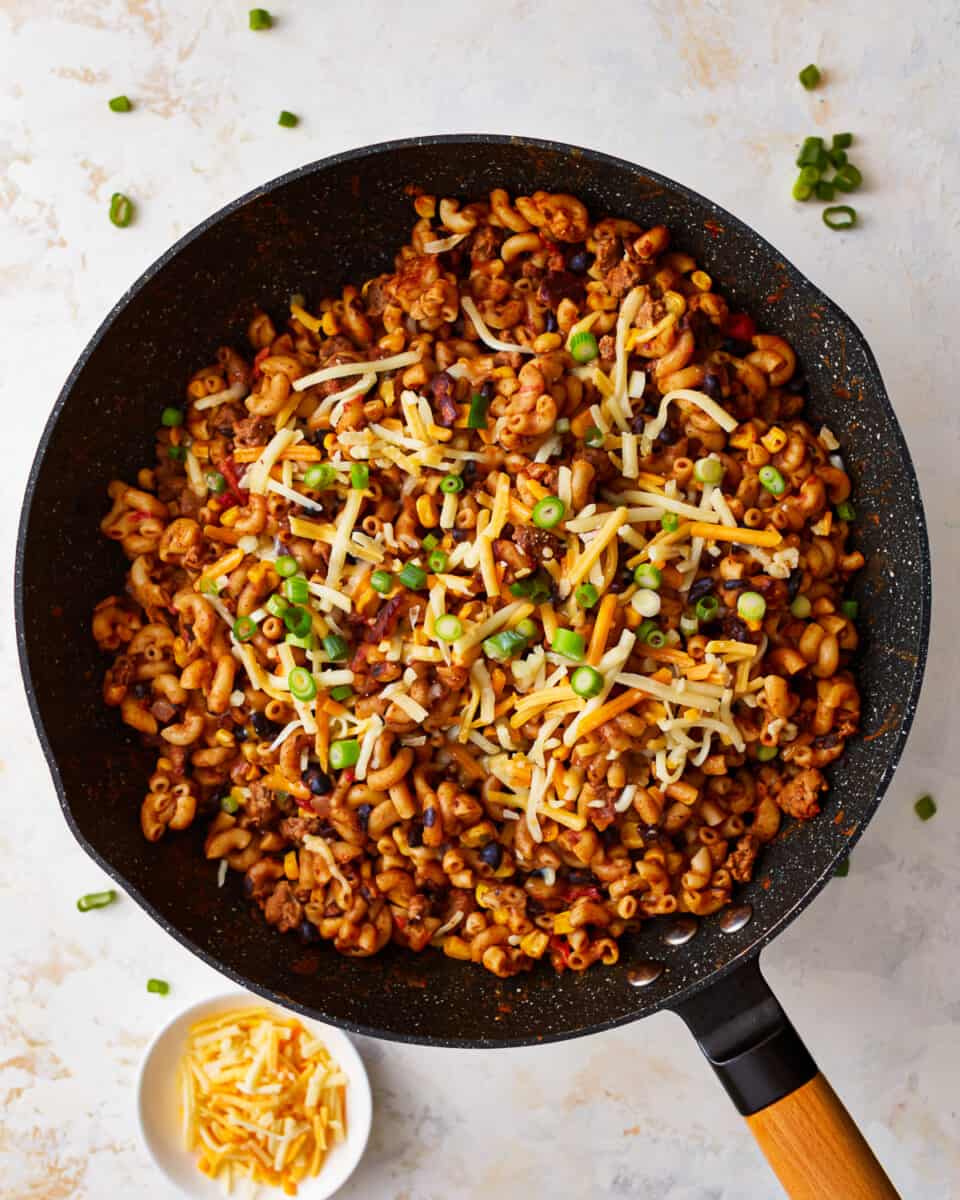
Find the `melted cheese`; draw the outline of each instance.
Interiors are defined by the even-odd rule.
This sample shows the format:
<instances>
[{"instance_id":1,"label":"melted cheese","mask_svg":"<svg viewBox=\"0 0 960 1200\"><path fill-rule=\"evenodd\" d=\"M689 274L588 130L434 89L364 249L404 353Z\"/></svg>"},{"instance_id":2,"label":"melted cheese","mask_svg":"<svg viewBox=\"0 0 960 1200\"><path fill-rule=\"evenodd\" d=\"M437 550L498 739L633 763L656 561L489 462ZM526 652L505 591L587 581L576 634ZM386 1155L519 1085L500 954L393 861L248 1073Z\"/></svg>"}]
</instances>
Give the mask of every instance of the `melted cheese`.
<instances>
[{"instance_id":1,"label":"melted cheese","mask_svg":"<svg viewBox=\"0 0 960 1200\"><path fill-rule=\"evenodd\" d=\"M267 491L272 491L284 497L297 505L320 512L324 511L323 506L295 489L287 486L272 479L268 479L266 485Z\"/></svg>"},{"instance_id":2,"label":"melted cheese","mask_svg":"<svg viewBox=\"0 0 960 1200\"><path fill-rule=\"evenodd\" d=\"M656 417L647 422L644 428L644 437L652 442L664 428L670 403L675 400L682 399L694 404L700 408L726 432L730 432L737 427L738 421L707 395L702 392L691 389L676 389L667 393L663 397Z\"/></svg>"},{"instance_id":3,"label":"melted cheese","mask_svg":"<svg viewBox=\"0 0 960 1200\"><path fill-rule=\"evenodd\" d=\"M326 583L327 587L336 590L347 554L351 547L350 537L358 517L365 493L358 489L351 489L337 520L335 536L331 546Z\"/></svg>"},{"instance_id":4,"label":"melted cheese","mask_svg":"<svg viewBox=\"0 0 960 1200\"><path fill-rule=\"evenodd\" d=\"M205 411L225 403L243 399L247 396L249 388L243 383L238 382L226 389L207 396L193 402L193 406L196 411Z\"/></svg>"}]
</instances>

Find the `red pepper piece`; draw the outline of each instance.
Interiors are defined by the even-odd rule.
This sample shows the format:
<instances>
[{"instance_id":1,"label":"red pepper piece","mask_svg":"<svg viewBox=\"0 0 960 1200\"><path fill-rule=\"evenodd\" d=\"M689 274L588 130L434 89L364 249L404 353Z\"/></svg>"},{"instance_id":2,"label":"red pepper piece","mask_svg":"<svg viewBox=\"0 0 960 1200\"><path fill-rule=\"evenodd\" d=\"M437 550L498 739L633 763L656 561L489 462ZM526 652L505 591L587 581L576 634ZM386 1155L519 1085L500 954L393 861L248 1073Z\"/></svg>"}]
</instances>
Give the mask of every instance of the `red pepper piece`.
<instances>
[{"instance_id":1,"label":"red pepper piece","mask_svg":"<svg viewBox=\"0 0 960 1200\"><path fill-rule=\"evenodd\" d=\"M753 319L746 313L736 313L729 316L724 330L728 336L738 340L749 342L756 334L756 325Z\"/></svg>"},{"instance_id":2,"label":"red pepper piece","mask_svg":"<svg viewBox=\"0 0 960 1200\"><path fill-rule=\"evenodd\" d=\"M228 456L220 462L220 468L233 497L240 506L245 506L247 502L249 493L240 487L238 471L232 456Z\"/></svg>"}]
</instances>

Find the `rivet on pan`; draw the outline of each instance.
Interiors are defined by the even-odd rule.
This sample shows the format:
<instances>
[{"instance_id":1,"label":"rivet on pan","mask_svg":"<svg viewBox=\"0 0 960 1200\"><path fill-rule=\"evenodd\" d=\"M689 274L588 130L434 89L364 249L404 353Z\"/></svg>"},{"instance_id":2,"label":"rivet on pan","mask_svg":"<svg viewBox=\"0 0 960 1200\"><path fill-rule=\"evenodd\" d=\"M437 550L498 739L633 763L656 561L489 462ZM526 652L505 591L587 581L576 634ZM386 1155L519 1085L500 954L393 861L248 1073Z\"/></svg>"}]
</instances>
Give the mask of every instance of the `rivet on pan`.
<instances>
[{"instance_id":1,"label":"rivet on pan","mask_svg":"<svg viewBox=\"0 0 960 1200\"><path fill-rule=\"evenodd\" d=\"M673 946L682 946L694 937L699 927L698 922L692 917L681 917L670 924L663 934L662 940L667 944Z\"/></svg>"},{"instance_id":2,"label":"rivet on pan","mask_svg":"<svg viewBox=\"0 0 960 1200\"><path fill-rule=\"evenodd\" d=\"M628 981L633 987L642 988L648 986L656 981L664 971L665 964L653 961L647 961L628 971L627 976Z\"/></svg>"},{"instance_id":3,"label":"rivet on pan","mask_svg":"<svg viewBox=\"0 0 960 1200\"><path fill-rule=\"evenodd\" d=\"M732 934L742 929L749 923L753 916L753 908L749 903L726 908L719 919L719 927L724 934Z\"/></svg>"}]
</instances>

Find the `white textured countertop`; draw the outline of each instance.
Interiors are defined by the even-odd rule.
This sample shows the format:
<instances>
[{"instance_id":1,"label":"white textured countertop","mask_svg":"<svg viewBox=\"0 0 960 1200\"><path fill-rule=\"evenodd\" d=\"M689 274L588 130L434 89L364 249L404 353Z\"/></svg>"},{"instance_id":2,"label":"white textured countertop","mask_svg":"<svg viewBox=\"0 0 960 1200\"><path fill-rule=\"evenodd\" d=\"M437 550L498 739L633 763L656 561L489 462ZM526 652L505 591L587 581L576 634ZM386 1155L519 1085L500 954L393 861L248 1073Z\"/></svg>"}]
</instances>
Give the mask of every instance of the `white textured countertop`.
<instances>
[{"instance_id":1,"label":"white textured countertop","mask_svg":"<svg viewBox=\"0 0 960 1200\"><path fill-rule=\"evenodd\" d=\"M925 689L909 747L887 798L853 856L849 878L837 880L763 956L768 978L905 1197L938 1200L960 1194L960 1016L957 902L960 850L955 727L960 644L952 611L960 594L956 471L960 455L957 340L960 26L952 0L828 4L720 0L451 4L270 0L279 22L268 35L248 32L246 0L5 0L0 6L2 337L0 432L0 550L9 580L20 501L35 442L69 368L120 292L179 235L235 195L294 166L355 145L411 134L480 130L557 138L622 155L698 188L756 227L849 312L873 345L914 457L926 501L939 599ZM20 689L9 586L0 595L0 788L0 1200L170 1198L135 1139L133 1085L141 1049L164 1015L219 988L222 980L159 930L131 901L81 916L73 900L106 882L64 826ZM371 1148L343 1200L472 1200L478 1198L766 1200L780 1193L740 1121L677 1018L665 1014L610 1034L543 1048L492 1053L439 1051L361 1041L378 1105ZM852 129L867 185L855 198L862 222L854 234L830 234L815 207L790 202L795 146L804 134ZM136 225L119 232L105 218L112 191L129 192L140 208ZM798 68L816 60L829 83L810 95L795 81ZM911 804L929 790L941 804L933 823L918 822ZM123 91L137 106L128 116L110 114L106 99ZM143 992L149 974L173 981L168 999ZM298 130L277 127L281 107L302 114Z\"/></svg>"}]
</instances>

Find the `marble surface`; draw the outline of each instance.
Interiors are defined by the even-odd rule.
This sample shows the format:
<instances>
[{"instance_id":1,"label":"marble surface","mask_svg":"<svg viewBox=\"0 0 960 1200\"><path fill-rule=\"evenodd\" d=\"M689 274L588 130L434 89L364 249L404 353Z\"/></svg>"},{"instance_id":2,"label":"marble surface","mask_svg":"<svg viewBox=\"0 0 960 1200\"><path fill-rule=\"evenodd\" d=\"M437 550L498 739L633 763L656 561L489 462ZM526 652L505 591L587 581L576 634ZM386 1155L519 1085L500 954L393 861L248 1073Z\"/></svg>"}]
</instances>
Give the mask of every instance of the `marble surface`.
<instances>
[{"instance_id":1,"label":"marble surface","mask_svg":"<svg viewBox=\"0 0 960 1200\"><path fill-rule=\"evenodd\" d=\"M250 34L241 0L4 0L0 5L0 196L3 353L0 360L0 555L9 581L21 494L39 432L73 360L124 287L175 238L230 198L288 168L346 147L408 134L473 130L526 133L589 145L649 165L710 195L760 230L855 317L875 349L918 468L930 522L937 603L928 677L910 744L888 797L853 856L852 865L764 955L768 976L905 1197L938 1200L960 1193L958 926L960 826L952 715L960 657L950 615L960 588L955 475L960 439L954 293L960 266L956 197L960 191L960 28L951 1L769 4L768 0L621 0L588 6L570 1L496 0L487 5L271 0L279 21L270 34ZM0 1200L169 1198L135 1138L133 1088L142 1047L166 1014L220 988L221 979L164 935L129 901L88 916L75 911L75 896L106 883L63 825L20 690L9 586L0 594L0 789ZM547 1048L490 1053L438 1051L360 1041L374 1084L378 1116L369 1152L343 1200L662 1198L669 1200L767 1200L780 1192L678 1019L662 1015L613 1033ZM827 232L815 208L790 202L794 149L802 135L852 128L867 185L856 198L861 226L848 236ZM112 191L126 190L139 204L137 224L119 232L105 218ZM809 95L796 82L797 69L814 59L825 69L825 86ZM926 790L941 803L935 822L920 824L911 805ZM130 116L110 114L105 101L123 91L137 104ZM167 999L143 992L149 974L173 981ZM275 125L281 107L303 116L295 131Z\"/></svg>"}]
</instances>

